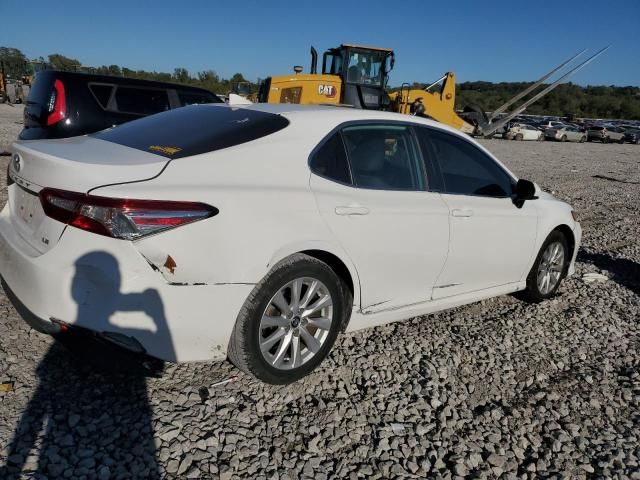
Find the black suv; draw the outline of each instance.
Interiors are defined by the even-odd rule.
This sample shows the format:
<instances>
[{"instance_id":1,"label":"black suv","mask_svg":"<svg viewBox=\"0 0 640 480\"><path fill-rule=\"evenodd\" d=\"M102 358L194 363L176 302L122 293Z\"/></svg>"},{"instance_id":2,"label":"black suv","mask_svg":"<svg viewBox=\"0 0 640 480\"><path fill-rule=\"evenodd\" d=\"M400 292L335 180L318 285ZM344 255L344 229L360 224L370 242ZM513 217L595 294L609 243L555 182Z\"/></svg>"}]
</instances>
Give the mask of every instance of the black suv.
<instances>
[{"instance_id":1,"label":"black suv","mask_svg":"<svg viewBox=\"0 0 640 480\"><path fill-rule=\"evenodd\" d=\"M38 73L29 92L24 111L24 127L19 136L23 140L32 140L50 138L63 138L91 133L149 115L191 104L214 103L223 103L216 95L207 90L184 85L119 77L57 71L51 70Z\"/></svg>"}]
</instances>

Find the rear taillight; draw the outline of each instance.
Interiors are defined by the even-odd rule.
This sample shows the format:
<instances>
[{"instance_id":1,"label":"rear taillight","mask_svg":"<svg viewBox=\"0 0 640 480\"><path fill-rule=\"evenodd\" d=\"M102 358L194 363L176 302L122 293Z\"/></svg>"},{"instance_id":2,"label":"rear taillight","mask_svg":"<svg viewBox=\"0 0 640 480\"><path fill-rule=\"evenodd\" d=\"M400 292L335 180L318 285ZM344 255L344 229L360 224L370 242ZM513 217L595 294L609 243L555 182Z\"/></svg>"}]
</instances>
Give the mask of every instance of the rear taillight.
<instances>
[{"instance_id":1,"label":"rear taillight","mask_svg":"<svg viewBox=\"0 0 640 480\"><path fill-rule=\"evenodd\" d=\"M214 216L219 212L217 208L201 203L194 202L124 199L95 196L55 189L45 188L39 194L44 213L49 217L77 228L94 233L119 239L133 240Z\"/></svg>"},{"instance_id":2,"label":"rear taillight","mask_svg":"<svg viewBox=\"0 0 640 480\"><path fill-rule=\"evenodd\" d=\"M48 104L48 108L47 125L52 125L64 119L66 112L66 97L63 83L59 80L55 80L54 85L54 89L51 94Z\"/></svg>"}]
</instances>

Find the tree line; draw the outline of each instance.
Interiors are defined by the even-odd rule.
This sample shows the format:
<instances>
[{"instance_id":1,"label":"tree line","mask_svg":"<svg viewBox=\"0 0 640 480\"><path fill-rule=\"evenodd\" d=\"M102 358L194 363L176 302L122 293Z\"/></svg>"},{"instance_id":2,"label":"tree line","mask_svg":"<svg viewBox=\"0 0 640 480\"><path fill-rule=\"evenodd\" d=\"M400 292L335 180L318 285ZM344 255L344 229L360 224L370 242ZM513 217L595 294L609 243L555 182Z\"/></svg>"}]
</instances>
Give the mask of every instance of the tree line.
<instances>
[{"instance_id":1,"label":"tree line","mask_svg":"<svg viewBox=\"0 0 640 480\"><path fill-rule=\"evenodd\" d=\"M564 117L571 116L587 118L596 118L640 120L640 88L631 86L618 87L614 86L582 86L571 83L565 83L560 85L554 90L527 108L524 113L540 115L555 115ZM533 83L517 82L508 82L495 83L479 81L461 83L457 85L456 94L456 108L463 108L468 105L477 105L485 111L491 111L499 107L512 97L529 87ZM535 92L522 100L522 102L544 88L540 86Z\"/></svg>"},{"instance_id":2,"label":"tree line","mask_svg":"<svg viewBox=\"0 0 640 480\"><path fill-rule=\"evenodd\" d=\"M79 60L59 54L48 55L47 59L40 57L31 61L18 49L7 47L0 47L0 59L4 65L5 74L10 78L19 79L26 75L32 74L43 69L93 73L103 75L110 75L147 80L182 83L204 88L218 94L228 94L234 83L247 81L240 72L227 79L223 78L213 70L198 71L194 76L186 68L175 68L173 73L130 69L124 66L112 65L104 65L96 67L84 67ZM257 84L252 84L253 88L257 89Z\"/></svg>"},{"instance_id":3,"label":"tree line","mask_svg":"<svg viewBox=\"0 0 640 480\"><path fill-rule=\"evenodd\" d=\"M640 120L640 88L631 86L620 87L614 86L581 86L571 83L564 83L529 107L525 113L531 114L601 118L616 118L634 120ZM236 82L247 81L240 72L227 79L223 78L213 70L207 70L191 74L186 68L176 68L172 73L140 70L136 70L116 65L105 65L97 67L84 67L79 60L55 53L48 56L46 61L42 56L31 63L22 52L16 48L0 47L0 59L4 63L6 75L15 78L19 78L35 69L48 68L69 71L84 71L92 73L187 84L204 88L218 94L227 94ZM486 111L491 111L532 84L525 82L507 82L495 83L483 81L462 82L457 85L456 98L456 108L461 109L468 105L476 105ZM250 82L253 88L257 90L257 84Z\"/></svg>"}]
</instances>

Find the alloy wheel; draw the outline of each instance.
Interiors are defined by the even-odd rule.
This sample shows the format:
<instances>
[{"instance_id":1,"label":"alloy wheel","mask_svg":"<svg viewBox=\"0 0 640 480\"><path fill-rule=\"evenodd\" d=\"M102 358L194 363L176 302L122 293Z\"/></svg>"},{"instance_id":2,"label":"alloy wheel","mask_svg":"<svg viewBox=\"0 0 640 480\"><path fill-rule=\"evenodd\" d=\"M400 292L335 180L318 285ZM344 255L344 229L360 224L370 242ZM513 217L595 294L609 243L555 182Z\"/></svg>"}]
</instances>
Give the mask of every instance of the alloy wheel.
<instances>
[{"instance_id":1,"label":"alloy wheel","mask_svg":"<svg viewBox=\"0 0 640 480\"><path fill-rule=\"evenodd\" d=\"M309 277L300 277L282 286L271 299L264 311L260 322L259 331L260 352L269 365L280 370L290 370L301 366L319 352L329 336L333 320L333 300L327 287L320 280Z\"/></svg>"},{"instance_id":2,"label":"alloy wheel","mask_svg":"<svg viewBox=\"0 0 640 480\"><path fill-rule=\"evenodd\" d=\"M546 248L542 256L538 270L537 277L537 285L541 294L545 295L551 292L558 284L561 278L564 269L565 259L565 249L561 242L552 242Z\"/></svg>"}]
</instances>

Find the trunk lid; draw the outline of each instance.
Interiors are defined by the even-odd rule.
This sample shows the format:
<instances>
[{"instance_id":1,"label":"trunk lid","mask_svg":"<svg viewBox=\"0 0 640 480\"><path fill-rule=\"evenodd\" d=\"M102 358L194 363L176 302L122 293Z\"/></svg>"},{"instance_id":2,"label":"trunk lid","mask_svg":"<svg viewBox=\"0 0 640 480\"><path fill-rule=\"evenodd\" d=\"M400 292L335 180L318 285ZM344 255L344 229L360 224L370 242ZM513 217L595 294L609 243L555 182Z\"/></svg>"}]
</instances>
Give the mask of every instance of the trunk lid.
<instances>
[{"instance_id":1,"label":"trunk lid","mask_svg":"<svg viewBox=\"0 0 640 480\"><path fill-rule=\"evenodd\" d=\"M159 174L170 159L158 155L134 149L88 136L82 136L53 140L18 141L13 144L13 153L19 155L19 166L14 159L9 166L12 176L20 179L30 185L25 187L37 193L41 187L50 187L81 192L87 192L94 188L108 184L146 180Z\"/></svg>"},{"instance_id":2,"label":"trunk lid","mask_svg":"<svg viewBox=\"0 0 640 480\"><path fill-rule=\"evenodd\" d=\"M13 223L20 236L32 247L40 253L48 251L57 243L66 225L45 216L38 195L42 188L48 187L84 193L98 187L112 184L147 180L158 175L170 160L161 156L137 150L87 136L55 140L18 141L13 144L13 157L9 167L9 174L16 183L9 187L8 202Z\"/></svg>"}]
</instances>

